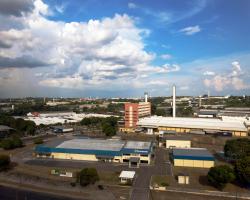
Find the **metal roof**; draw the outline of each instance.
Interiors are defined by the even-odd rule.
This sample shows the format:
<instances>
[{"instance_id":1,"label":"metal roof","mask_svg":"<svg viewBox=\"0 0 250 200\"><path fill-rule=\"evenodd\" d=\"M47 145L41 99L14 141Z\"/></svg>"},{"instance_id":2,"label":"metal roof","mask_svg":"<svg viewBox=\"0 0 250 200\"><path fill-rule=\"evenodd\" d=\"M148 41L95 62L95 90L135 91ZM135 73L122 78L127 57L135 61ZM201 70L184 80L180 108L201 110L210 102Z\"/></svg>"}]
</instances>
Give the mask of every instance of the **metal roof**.
<instances>
[{"instance_id":1,"label":"metal roof","mask_svg":"<svg viewBox=\"0 0 250 200\"><path fill-rule=\"evenodd\" d=\"M152 144L152 142L131 141L113 140L96 139L84 138L76 138L78 139L74 139L65 141L60 140L52 143L53 142L47 142L49 143L45 146L46 145L40 145L36 147L35 151L39 153L51 153L53 152L83 154L93 154L99 156L113 156L120 155L128 153L137 153L146 155L150 153ZM126 148L129 147L131 148Z\"/></svg>"},{"instance_id":2,"label":"metal roof","mask_svg":"<svg viewBox=\"0 0 250 200\"><path fill-rule=\"evenodd\" d=\"M201 118L190 118L174 117L176 118L170 117L153 116L151 117L147 117L139 119L137 125L143 127L174 127L181 128L208 129L228 131L247 131L247 129L244 124L243 122L239 122L239 121L232 122L224 121L220 119L216 119L206 118L207 119Z\"/></svg>"},{"instance_id":3,"label":"metal roof","mask_svg":"<svg viewBox=\"0 0 250 200\"><path fill-rule=\"evenodd\" d=\"M174 148L173 151L173 155L174 159L181 159L198 160L214 160L214 157L207 149L203 148Z\"/></svg>"},{"instance_id":4,"label":"metal roof","mask_svg":"<svg viewBox=\"0 0 250 200\"><path fill-rule=\"evenodd\" d=\"M72 149L91 150L99 150L116 151L120 151L122 147L123 147L125 143L124 141L116 140L111 140L93 139L73 139L64 142L57 146L56 148Z\"/></svg>"},{"instance_id":5,"label":"metal roof","mask_svg":"<svg viewBox=\"0 0 250 200\"><path fill-rule=\"evenodd\" d=\"M151 142L135 141L127 141L124 147L124 148L135 149L149 149L151 145Z\"/></svg>"},{"instance_id":6,"label":"metal roof","mask_svg":"<svg viewBox=\"0 0 250 200\"><path fill-rule=\"evenodd\" d=\"M132 179L133 179L135 175L135 171L122 171L119 177L119 178Z\"/></svg>"}]
</instances>

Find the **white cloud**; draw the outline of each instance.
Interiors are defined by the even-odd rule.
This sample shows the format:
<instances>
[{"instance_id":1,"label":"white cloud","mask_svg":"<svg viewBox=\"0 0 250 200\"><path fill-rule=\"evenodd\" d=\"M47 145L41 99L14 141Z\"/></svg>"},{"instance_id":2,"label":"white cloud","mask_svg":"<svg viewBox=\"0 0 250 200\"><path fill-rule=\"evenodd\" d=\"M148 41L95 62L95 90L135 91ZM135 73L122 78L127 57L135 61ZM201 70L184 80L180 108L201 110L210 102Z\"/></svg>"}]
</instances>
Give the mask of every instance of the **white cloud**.
<instances>
[{"instance_id":1,"label":"white cloud","mask_svg":"<svg viewBox=\"0 0 250 200\"><path fill-rule=\"evenodd\" d=\"M172 57L172 55L168 54L162 54L161 57L162 59L167 60L171 59Z\"/></svg>"},{"instance_id":2,"label":"white cloud","mask_svg":"<svg viewBox=\"0 0 250 200\"><path fill-rule=\"evenodd\" d=\"M118 88L124 88L124 84L132 86L144 79L149 80L151 75L158 74L165 74L181 70L179 66L166 64L162 66L154 66L150 63L155 57L155 55L144 50L144 38L150 34L150 30L138 28L133 18L125 14L121 15L117 14L113 17L107 17L100 20L91 20L84 22L70 22L54 21L47 18L51 13L50 7L41 0L34 1L34 9L28 14L20 19L24 29L17 29L13 28L6 30L0 32L0 43L5 47L0 52L0 59L5 58L0 61L0 67L6 67L6 59L9 64L15 64L11 67L33 68L43 66L43 71L36 70L33 76L38 78L38 85L50 87L82 89L89 88L107 89L106 84L112 84L111 90ZM23 58L27 58L32 57L32 62L26 63Z\"/></svg>"},{"instance_id":3,"label":"white cloud","mask_svg":"<svg viewBox=\"0 0 250 200\"><path fill-rule=\"evenodd\" d=\"M189 90L189 86L180 86L179 89L182 90Z\"/></svg>"},{"instance_id":4,"label":"white cloud","mask_svg":"<svg viewBox=\"0 0 250 200\"><path fill-rule=\"evenodd\" d=\"M186 27L178 31L184 33L186 35L193 35L201 31L201 29L199 25L195 25L197 26L192 26Z\"/></svg>"},{"instance_id":5,"label":"white cloud","mask_svg":"<svg viewBox=\"0 0 250 200\"><path fill-rule=\"evenodd\" d=\"M215 72L211 71L205 71L203 74L203 75L208 76L214 76L215 74Z\"/></svg>"},{"instance_id":6,"label":"white cloud","mask_svg":"<svg viewBox=\"0 0 250 200\"><path fill-rule=\"evenodd\" d=\"M133 9L137 8L137 5L135 3L129 2L128 4L128 8Z\"/></svg>"},{"instance_id":7,"label":"white cloud","mask_svg":"<svg viewBox=\"0 0 250 200\"><path fill-rule=\"evenodd\" d=\"M245 84L242 78L241 77L241 67L239 62L238 61L234 61L233 63L232 61L232 71L229 73L225 74L221 74L213 76L211 79L205 79L204 81L204 85L207 87L214 87L215 90L220 92L224 90L226 88L231 86L232 87L236 90L240 90L250 88L250 85Z\"/></svg>"}]
</instances>

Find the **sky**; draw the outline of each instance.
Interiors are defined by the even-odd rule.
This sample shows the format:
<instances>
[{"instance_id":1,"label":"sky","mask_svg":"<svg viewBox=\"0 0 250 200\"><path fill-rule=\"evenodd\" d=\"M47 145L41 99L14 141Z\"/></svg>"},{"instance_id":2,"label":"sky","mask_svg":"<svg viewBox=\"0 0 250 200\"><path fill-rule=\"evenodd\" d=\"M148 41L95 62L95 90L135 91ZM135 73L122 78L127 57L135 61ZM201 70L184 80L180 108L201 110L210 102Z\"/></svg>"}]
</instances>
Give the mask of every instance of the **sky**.
<instances>
[{"instance_id":1,"label":"sky","mask_svg":"<svg viewBox=\"0 0 250 200\"><path fill-rule=\"evenodd\" d=\"M146 90L151 96L170 96L173 83L177 89L177 95L201 95L209 93L213 95L250 95L250 0L244 0L138 0L10 0L0 0L0 98L28 97L135 97L142 96Z\"/></svg>"}]
</instances>

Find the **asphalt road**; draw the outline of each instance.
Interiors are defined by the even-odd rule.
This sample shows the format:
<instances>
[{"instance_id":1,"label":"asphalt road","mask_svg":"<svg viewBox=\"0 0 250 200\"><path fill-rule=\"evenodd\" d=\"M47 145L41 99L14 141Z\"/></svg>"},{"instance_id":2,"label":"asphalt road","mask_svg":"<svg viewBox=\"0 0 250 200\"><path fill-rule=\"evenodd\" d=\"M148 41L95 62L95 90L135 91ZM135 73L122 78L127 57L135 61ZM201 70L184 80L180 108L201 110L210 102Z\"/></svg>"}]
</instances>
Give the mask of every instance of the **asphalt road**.
<instances>
[{"instance_id":1,"label":"asphalt road","mask_svg":"<svg viewBox=\"0 0 250 200\"><path fill-rule=\"evenodd\" d=\"M165 150L161 148L157 148L155 152L155 164L154 166L144 167L140 167L140 170L138 170L138 175L134 183L132 190L131 200L149 200L150 198L150 189L149 189L151 177L153 175L171 175L171 164L167 163L167 161L165 158L164 154L166 154Z\"/></svg>"},{"instance_id":2,"label":"asphalt road","mask_svg":"<svg viewBox=\"0 0 250 200\"><path fill-rule=\"evenodd\" d=\"M3 200L75 200L72 198L61 197L50 195L52 194L46 194L35 192L24 190L12 188L7 187L3 186L0 185L0 199Z\"/></svg>"}]
</instances>

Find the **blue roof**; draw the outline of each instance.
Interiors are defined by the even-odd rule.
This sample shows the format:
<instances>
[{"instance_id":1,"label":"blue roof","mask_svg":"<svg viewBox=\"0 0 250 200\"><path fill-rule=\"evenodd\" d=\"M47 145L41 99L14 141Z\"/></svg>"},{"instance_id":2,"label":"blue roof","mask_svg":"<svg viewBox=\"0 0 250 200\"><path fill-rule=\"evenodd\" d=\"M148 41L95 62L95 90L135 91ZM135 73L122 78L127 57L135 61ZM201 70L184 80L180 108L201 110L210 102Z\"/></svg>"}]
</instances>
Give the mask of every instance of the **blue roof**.
<instances>
[{"instance_id":1,"label":"blue roof","mask_svg":"<svg viewBox=\"0 0 250 200\"><path fill-rule=\"evenodd\" d=\"M173 158L175 159L179 159L196 160L206 160L213 161L215 160L213 155L206 149L196 148L180 148L176 148L174 149L173 150Z\"/></svg>"},{"instance_id":2,"label":"blue roof","mask_svg":"<svg viewBox=\"0 0 250 200\"><path fill-rule=\"evenodd\" d=\"M35 152L40 153L51 153L55 152L60 153L85 154L93 154L99 156L118 156L124 154L138 154L147 155L151 152L152 148L152 142L148 142L128 141L127 142L121 141L108 140L86 139L76 139L74 140L70 140L59 144L59 146L57 142L56 146L51 146L39 145L35 148Z\"/></svg>"}]
</instances>

